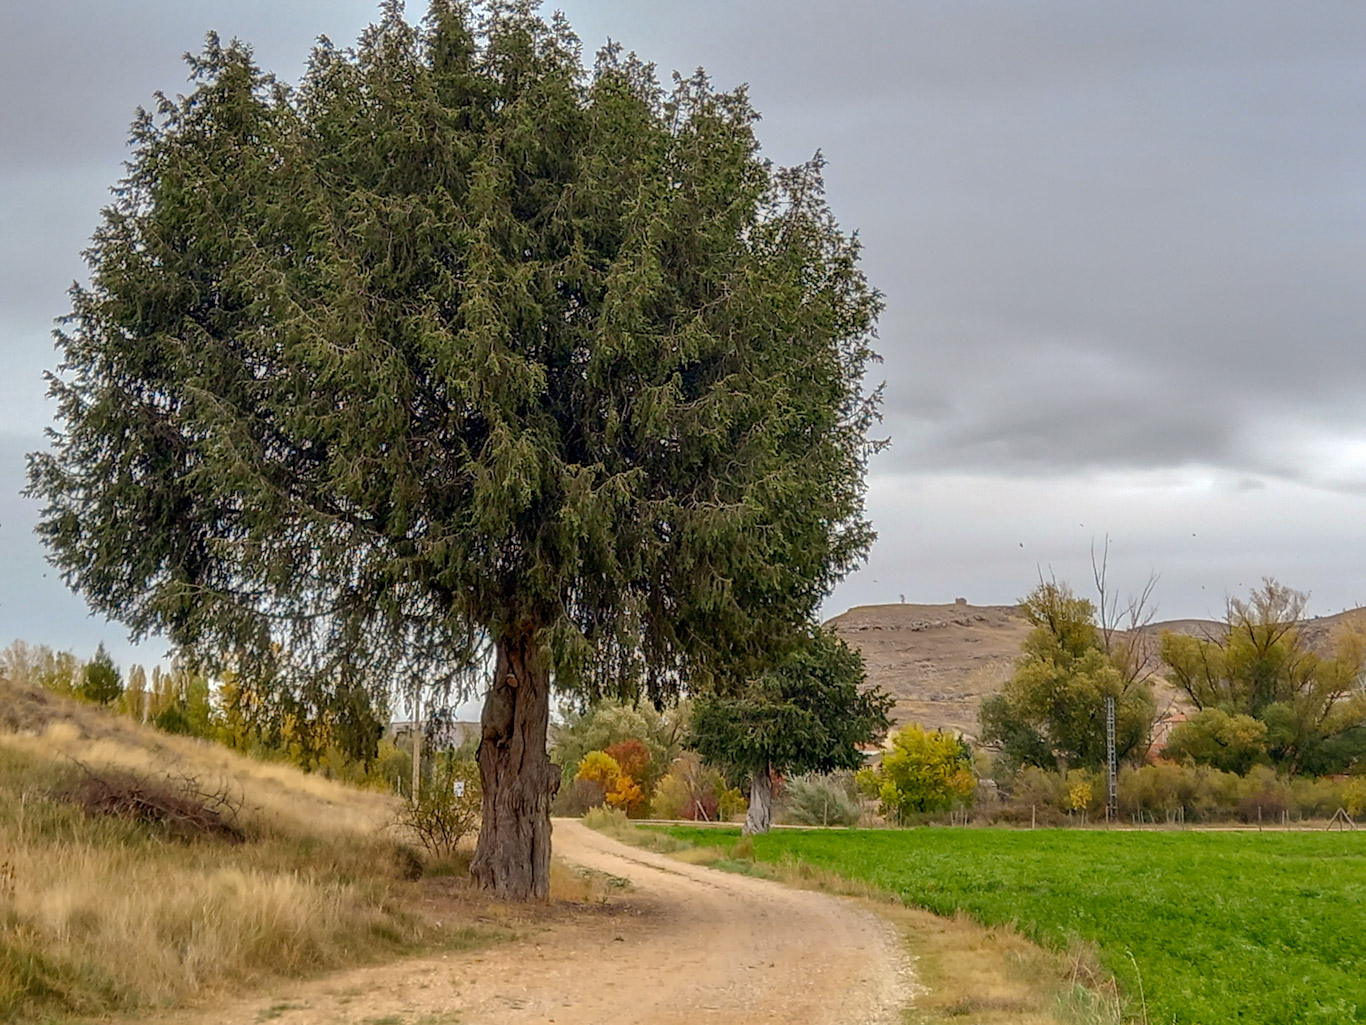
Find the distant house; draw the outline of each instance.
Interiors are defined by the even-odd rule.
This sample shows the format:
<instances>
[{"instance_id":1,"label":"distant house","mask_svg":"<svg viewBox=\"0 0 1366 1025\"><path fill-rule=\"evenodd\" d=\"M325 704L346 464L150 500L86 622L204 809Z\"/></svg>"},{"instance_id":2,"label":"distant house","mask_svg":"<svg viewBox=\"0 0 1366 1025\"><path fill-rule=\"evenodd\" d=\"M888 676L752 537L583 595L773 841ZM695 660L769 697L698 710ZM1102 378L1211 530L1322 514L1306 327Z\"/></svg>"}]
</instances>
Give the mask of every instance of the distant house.
<instances>
[{"instance_id":1,"label":"distant house","mask_svg":"<svg viewBox=\"0 0 1366 1025\"><path fill-rule=\"evenodd\" d=\"M1170 738L1171 732L1180 724L1186 721L1190 717L1188 712L1173 711L1163 716L1153 724L1148 757L1150 761L1160 758Z\"/></svg>"}]
</instances>

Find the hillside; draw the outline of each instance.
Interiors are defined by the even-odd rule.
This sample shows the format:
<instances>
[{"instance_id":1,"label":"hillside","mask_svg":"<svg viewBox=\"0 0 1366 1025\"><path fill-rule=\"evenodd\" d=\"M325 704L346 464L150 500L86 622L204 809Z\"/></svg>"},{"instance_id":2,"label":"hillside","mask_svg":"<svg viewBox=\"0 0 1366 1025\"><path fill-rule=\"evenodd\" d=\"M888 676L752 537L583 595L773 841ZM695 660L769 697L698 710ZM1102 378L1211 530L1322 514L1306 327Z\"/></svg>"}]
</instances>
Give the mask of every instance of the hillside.
<instances>
[{"instance_id":1,"label":"hillside","mask_svg":"<svg viewBox=\"0 0 1366 1025\"><path fill-rule=\"evenodd\" d=\"M829 621L828 626L863 654L869 681L894 696L893 718L897 723L915 721L934 728L945 728L972 735L977 732L977 711L983 698L997 691L1008 677L1030 626L1014 606L892 604L855 607Z\"/></svg>"},{"instance_id":2,"label":"hillside","mask_svg":"<svg viewBox=\"0 0 1366 1025\"><path fill-rule=\"evenodd\" d=\"M892 716L898 724L911 721L976 736L978 708L985 697L998 691L1008 678L1030 626L1015 606L952 604L892 604L853 607L826 624L863 654L869 682L879 686L896 699ZM1155 644L1162 631L1217 637L1224 628L1218 621L1183 619L1150 624L1142 629L1143 643L1151 659L1159 711L1182 704L1179 696L1158 673ZM1353 617L1362 617L1366 609L1307 620L1302 627L1310 644L1326 652L1333 629Z\"/></svg>"},{"instance_id":3,"label":"hillside","mask_svg":"<svg viewBox=\"0 0 1366 1025\"><path fill-rule=\"evenodd\" d=\"M397 806L392 796L355 789L283 764L256 761L209 742L171 735L31 686L0 681L0 1022L48 1021L142 1013L358 963L392 958L415 950L466 946L502 937L500 931L471 925L479 906L442 905L439 919L425 912L434 880L418 880L424 866L393 829Z\"/></svg>"}]
</instances>

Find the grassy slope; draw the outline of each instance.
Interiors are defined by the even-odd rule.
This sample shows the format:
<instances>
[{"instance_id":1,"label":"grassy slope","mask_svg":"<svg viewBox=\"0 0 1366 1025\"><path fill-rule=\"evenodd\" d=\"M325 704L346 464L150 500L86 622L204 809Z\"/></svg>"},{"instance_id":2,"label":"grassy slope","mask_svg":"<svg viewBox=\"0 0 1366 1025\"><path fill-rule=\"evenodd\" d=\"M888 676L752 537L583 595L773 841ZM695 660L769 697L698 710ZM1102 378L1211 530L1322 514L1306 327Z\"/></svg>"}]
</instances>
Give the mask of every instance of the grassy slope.
<instances>
[{"instance_id":1,"label":"grassy slope","mask_svg":"<svg viewBox=\"0 0 1366 1025\"><path fill-rule=\"evenodd\" d=\"M0 1021L46 1020L178 1004L284 976L303 975L434 945L468 945L494 936L449 920L440 926L409 910L414 885L403 878L411 863L386 827L393 817L392 798L351 789L282 765L256 762L209 743L159 733L86 706L0 681ZM223 785L240 796L246 843L165 840L148 827L120 820L92 819L57 797L82 771L73 760L100 770L113 766L150 777L190 774L211 790Z\"/></svg>"},{"instance_id":2,"label":"grassy slope","mask_svg":"<svg viewBox=\"0 0 1366 1025\"><path fill-rule=\"evenodd\" d=\"M1096 943L1105 965L1135 997L1141 980L1150 1022L1213 1025L1236 1021L1276 1025L1366 1022L1366 951L1361 943L1366 912L1366 837L1358 833L1160 833L919 829L907 831L785 831L757 838L754 855L765 862L793 858L893 890L912 903L945 915L962 910L987 923L1015 922L1029 936L1057 948L1081 938ZM681 829L669 832L700 843L717 843L717 832Z\"/></svg>"}]
</instances>

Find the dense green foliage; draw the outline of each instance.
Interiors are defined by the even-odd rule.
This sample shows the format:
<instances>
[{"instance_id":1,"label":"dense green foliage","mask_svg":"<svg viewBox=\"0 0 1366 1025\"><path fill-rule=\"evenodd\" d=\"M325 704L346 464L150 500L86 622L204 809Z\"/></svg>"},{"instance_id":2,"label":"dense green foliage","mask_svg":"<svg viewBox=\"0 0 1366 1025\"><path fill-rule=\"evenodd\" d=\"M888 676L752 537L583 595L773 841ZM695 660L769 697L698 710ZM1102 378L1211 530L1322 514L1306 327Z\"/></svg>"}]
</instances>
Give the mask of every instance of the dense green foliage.
<instances>
[{"instance_id":1,"label":"dense green foliage","mask_svg":"<svg viewBox=\"0 0 1366 1025\"><path fill-rule=\"evenodd\" d=\"M745 91L717 92L701 72L663 88L650 66L607 45L590 72L564 18L541 19L530 0L433 1L420 28L406 22L400 0L390 0L354 49L319 43L296 90L259 70L247 46L213 37L191 63L196 88L135 121L129 170L88 251L92 272L58 338L64 361L50 382L60 419L51 450L30 457L30 493L45 502L39 528L54 564L95 609L143 635L159 630L211 672L235 671L244 688L283 691L312 708L356 692L471 694L492 647L479 762L487 799L472 874L504 897L545 896L549 886L550 804L559 779L544 751L551 685L582 697L676 698L682 688L749 679L768 668L872 541L861 503L877 397L862 390L880 298L860 271L858 241L840 230L824 202L821 158L784 170L761 158Z\"/></svg>"},{"instance_id":2,"label":"dense green foliage","mask_svg":"<svg viewBox=\"0 0 1366 1025\"><path fill-rule=\"evenodd\" d=\"M32 493L47 502L40 529L55 564L96 610L127 623L138 636L160 630L210 664L230 658L244 681L305 691L395 684L463 688L480 639L534 638L562 688L672 694L685 676L748 675L866 551L871 535L861 513L867 429L876 407L860 390L879 299L858 270L858 243L838 230L823 201L820 159L785 171L760 158L745 92L716 92L701 74L662 88L647 65L609 45L587 73L578 41L561 19L544 22L525 1L467 6L436 0L421 28L409 26L395 1L352 51L321 43L296 90L257 69L246 46L213 38L191 63L196 88L136 120L130 169L90 246L91 285L78 289L61 339L62 373L51 380L61 419L53 449L32 457Z\"/></svg>"},{"instance_id":3,"label":"dense green foliage","mask_svg":"<svg viewBox=\"0 0 1366 1025\"><path fill-rule=\"evenodd\" d=\"M894 701L888 694L865 688L862 656L835 635L815 627L777 666L733 691L704 694L695 699L687 744L709 762L745 774L765 767L782 775L858 768L864 759L857 746L879 741L890 725L887 715Z\"/></svg>"},{"instance_id":4,"label":"dense green foliage","mask_svg":"<svg viewBox=\"0 0 1366 1025\"><path fill-rule=\"evenodd\" d=\"M1063 584L1045 581L1020 603L1020 609L1033 626L1011 677L999 693L984 699L980 712L982 742L998 745L1009 762L1048 768L1061 767L1096 768L1105 762L1105 697L1116 698L1116 748L1120 758L1140 753L1147 741L1156 709L1149 685L1105 650L1104 637L1096 625L1096 608L1091 601L1076 596Z\"/></svg>"},{"instance_id":5,"label":"dense green foliage","mask_svg":"<svg viewBox=\"0 0 1366 1025\"><path fill-rule=\"evenodd\" d=\"M1162 752L1164 758L1180 762L1188 760L1198 764L1208 765L1227 772L1245 773L1266 756L1267 727L1265 723L1247 714L1238 713L1230 714L1217 706L1201 710L1174 728Z\"/></svg>"},{"instance_id":6,"label":"dense green foliage","mask_svg":"<svg viewBox=\"0 0 1366 1025\"><path fill-rule=\"evenodd\" d=\"M1341 627L1331 639L1333 653L1329 657L1313 651L1301 625L1308 596L1269 579L1246 600L1229 601L1224 634L1216 637L1196 637L1164 632L1160 649L1173 678L1202 713L1173 730L1169 745L1174 753L1224 768L1244 768L1260 760L1290 771L1318 774L1347 771L1366 758L1366 697L1359 686L1366 663L1366 637L1358 624Z\"/></svg>"},{"instance_id":7,"label":"dense green foliage","mask_svg":"<svg viewBox=\"0 0 1366 1025\"><path fill-rule=\"evenodd\" d=\"M77 697L96 704L109 705L121 698L124 689L121 677L111 657L101 642L94 656L84 668L81 680L76 689Z\"/></svg>"},{"instance_id":8,"label":"dense green foliage","mask_svg":"<svg viewBox=\"0 0 1366 1025\"><path fill-rule=\"evenodd\" d=\"M960 737L941 731L928 731L914 723L908 723L893 736L891 749L884 753L880 763L859 773L859 782L866 794L879 800L882 815L902 820L913 815L946 810L971 804L976 784L969 746Z\"/></svg>"},{"instance_id":9,"label":"dense green foliage","mask_svg":"<svg viewBox=\"0 0 1366 1025\"><path fill-rule=\"evenodd\" d=\"M783 831L754 838L755 857L769 862L792 857L896 891L908 901L945 915L962 910L987 923L1015 923L1036 941L1063 948L1076 937L1097 944L1104 965L1120 980L1137 1015L1140 973L1149 1022L1200 1025L1246 1022L1261 1025L1339 1025L1366 1021L1366 954L1361 943L1361 922L1366 912L1366 836L1359 833L1216 833L917 829L908 831L805 832ZM669 833L714 846L721 830L669 829Z\"/></svg>"},{"instance_id":10,"label":"dense green foliage","mask_svg":"<svg viewBox=\"0 0 1366 1025\"><path fill-rule=\"evenodd\" d=\"M773 790L776 776L789 773L826 772L857 767L864 760L858 746L877 742L890 726L887 714L894 702L890 696L864 685L865 673L861 654L835 635L812 623L795 638L795 643L764 672L738 686L702 694L695 700L687 743L708 762L726 768L733 776L746 775L750 778L746 831L764 832L771 828Z\"/></svg>"}]
</instances>

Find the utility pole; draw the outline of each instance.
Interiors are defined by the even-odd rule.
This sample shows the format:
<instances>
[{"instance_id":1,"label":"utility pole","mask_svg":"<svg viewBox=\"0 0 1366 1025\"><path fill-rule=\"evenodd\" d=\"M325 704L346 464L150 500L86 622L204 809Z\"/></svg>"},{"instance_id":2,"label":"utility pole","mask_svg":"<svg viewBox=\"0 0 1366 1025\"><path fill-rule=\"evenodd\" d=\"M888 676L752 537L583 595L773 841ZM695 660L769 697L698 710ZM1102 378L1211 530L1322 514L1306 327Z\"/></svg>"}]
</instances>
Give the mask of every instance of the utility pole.
<instances>
[{"instance_id":1,"label":"utility pole","mask_svg":"<svg viewBox=\"0 0 1366 1025\"><path fill-rule=\"evenodd\" d=\"M1114 697L1106 697L1107 761L1108 772L1106 814L1107 823L1117 820L1118 807L1117 800L1116 718L1116 703Z\"/></svg>"},{"instance_id":2,"label":"utility pole","mask_svg":"<svg viewBox=\"0 0 1366 1025\"><path fill-rule=\"evenodd\" d=\"M415 687L413 704L414 718L412 726L412 782L411 789L412 800L415 806L419 800L421 781L421 761L423 741L422 714L422 703L420 686Z\"/></svg>"}]
</instances>

